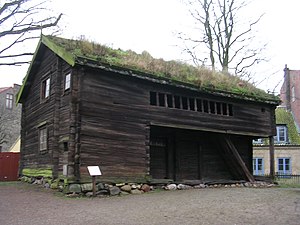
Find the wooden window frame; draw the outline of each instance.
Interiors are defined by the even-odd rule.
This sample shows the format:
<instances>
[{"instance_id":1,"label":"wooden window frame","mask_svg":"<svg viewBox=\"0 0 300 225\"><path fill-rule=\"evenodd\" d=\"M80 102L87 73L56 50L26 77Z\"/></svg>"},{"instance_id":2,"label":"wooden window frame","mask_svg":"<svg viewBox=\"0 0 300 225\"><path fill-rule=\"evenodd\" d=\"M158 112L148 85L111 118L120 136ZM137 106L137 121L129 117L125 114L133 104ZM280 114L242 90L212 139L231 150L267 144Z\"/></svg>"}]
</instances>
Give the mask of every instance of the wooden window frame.
<instances>
[{"instance_id":1,"label":"wooden window frame","mask_svg":"<svg viewBox=\"0 0 300 225\"><path fill-rule=\"evenodd\" d=\"M12 109L13 107L13 94L9 93L6 93L6 101L5 106L6 104L6 109Z\"/></svg>"},{"instance_id":2,"label":"wooden window frame","mask_svg":"<svg viewBox=\"0 0 300 225\"><path fill-rule=\"evenodd\" d=\"M40 152L44 152L48 150L48 130L46 126L44 126L39 128L39 150Z\"/></svg>"},{"instance_id":3,"label":"wooden window frame","mask_svg":"<svg viewBox=\"0 0 300 225\"><path fill-rule=\"evenodd\" d=\"M253 160L253 175L264 175L264 158L260 157L254 157ZM258 162L261 161L261 163ZM260 166L261 168L258 167Z\"/></svg>"},{"instance_id":4,"label":"wooden window frame","mask_svg":"<svg viewBox=\"0 0 300 225\"><path fill-rule=\"evenodd\" d=\"M295 102L296 98L295 91L295 87L294 85L291 89L291 94L292 92L291 96L292 94L292 102Z\"/></svg>"},{"instance_id":5,"label":"wooden window frame","mask_svg":"<svg viewBox=\"0 0 300 225\"><path fill-rule=\"evenodd\" d=\"M288 133L287 126L285 125L277 125L276 128L276 136L274 138L275 143L288 143L288 136L287 131ZM283 136L281 135L281 131L283 131ZM283 138L283 140L280 139Z\"/></svg>"},{"instance_id":6,"label":"wooden window frame","mask_svg":"<svg viewBox=\"0 0 300 225\"><path fill-rule=\"evenodd\" d=\"M289 157L278 157L277 160L277 172L278 170L277 174L280 175L291 175L292 173L291 165L292 167L291 158ZM289 168L289 170L286 169L286 168L287 164ZM282 165L282 170L280 170L280 168ZM280 160L282 160L282 163L280 163ZM288 163L287 162L288 159Z\"/></svg>"},{"instance_id":7,"label":"wooden window frame","mask_svg":"<svg viewBox=\"0 0 300 225\"><path fill-rule=\"evenodd\" d=\"M41 86L41 99L44 100L48 99L50 98L51 90L51 80L50 76L48 77L43 80L42 79Z\"/></svg>"},{"instance_id":8,"label":"wooden window frame","mask_svg":"<svg viewBox=\"0 0 300 225\"><path fill-rule=\"evenodd\" d=\"M151 106L155 106L171 108L175 109L199 112L215 115L222 116L234 116L234 108L233 104L214 101L213 100L203 99L192 96L172 95L174 94L153 91L149 91L149 98L150 96L149 102Z\"/></svg>"},{"instance_id":9,"label":"wooden window frame","mask_svg":"<svg viewBox=\"0 0 300 225\"><path fill-rule=\"evenodd\" d=\"M71 89L71 73L69 73L65 75L64 84L64 91L67 91Z\"/></svg>"}]
</instances>

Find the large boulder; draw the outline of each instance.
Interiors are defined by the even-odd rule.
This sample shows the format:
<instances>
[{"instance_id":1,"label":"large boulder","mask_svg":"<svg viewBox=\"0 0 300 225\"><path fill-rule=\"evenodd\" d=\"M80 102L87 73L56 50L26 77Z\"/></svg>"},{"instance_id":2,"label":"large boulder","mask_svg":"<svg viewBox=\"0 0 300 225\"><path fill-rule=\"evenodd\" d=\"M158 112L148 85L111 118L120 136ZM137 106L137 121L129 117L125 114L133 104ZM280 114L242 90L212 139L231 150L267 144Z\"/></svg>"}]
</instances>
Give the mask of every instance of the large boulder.
<instances>
[{"instance_id":1,"label":"large boulder","mask_svg":"<svg viewBox=\"0 0 300 225\"><path fill-rule=\"evenodd\" d=\"M121 191L120 188L119 188L115 186L111 187L110 186L109 191L111 196L119 195Z\"/></svg>"},{"instance_id":2,"label":"large boulder","mask_svg":"<svg viewBox=\"0 0 300 225\"><path fill-rule=\"evenodd\" d=\"M81 184L81 186L82 192L89 192L93 190L93 184L91 183L84 183L86 184Z\"/></svg>"},{"instance_id":3,"label":"large boulder","mask_svg":"<svg viewBox=\"0 0 300 225\"><path fill-rule=\"evenodd\" d=\"M70 184L68 189L68 193L81 193L81 185L79 184Z\"/></svg>"}]
</instances>

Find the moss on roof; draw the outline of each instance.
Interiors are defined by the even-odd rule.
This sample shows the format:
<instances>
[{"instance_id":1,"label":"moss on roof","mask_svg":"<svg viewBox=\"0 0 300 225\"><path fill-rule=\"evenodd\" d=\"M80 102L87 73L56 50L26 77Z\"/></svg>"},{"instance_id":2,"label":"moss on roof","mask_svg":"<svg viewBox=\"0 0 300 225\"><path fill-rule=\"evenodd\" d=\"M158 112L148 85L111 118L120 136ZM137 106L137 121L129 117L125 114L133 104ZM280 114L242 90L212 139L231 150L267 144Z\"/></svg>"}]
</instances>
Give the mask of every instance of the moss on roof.
<instances>
[{"instance_id":1,"label":"moss on roof","mask_svg":"<svg viewBox=\"0 0 300 225\"><path fill-rule=\"evenodd\" d=\"M288 129L288 136L290 144L300 144L300 137L297 131L297 130L292 114L284 108L280 107L278 107L275 112L276 114L276 123L277 125L282 124L286 124Z\"/></svg>"},{"instance_id":2,"label":"moss on roof","mask_svg":"<svg viewBox=\"0 0 300 225\"><path fill-rule=\"evenodd\" d=\"M149 74L161 79L168 79L168 81L181 82L187 85L191 85L199 90L211 93L222 93L237 98L274 104L278 104L280 101L278 97L267 93L262 90L257 88L248 82L241 80L239 77L218 72L214 72L204 67L197 67L181 62L172 60L168 61L153 58L149 53L145 51L140 54L138 54L130 50L124 51L120 49L114 49L97 43L82 39L80 40L75 40L67 39L51 36L42 36L41 42L54 51L68 63L73 66L77 63L83 65L86 61L95 65L101 65L118 67L124 69L130 70L134 73Z\"/></svg>"}]
</instances>

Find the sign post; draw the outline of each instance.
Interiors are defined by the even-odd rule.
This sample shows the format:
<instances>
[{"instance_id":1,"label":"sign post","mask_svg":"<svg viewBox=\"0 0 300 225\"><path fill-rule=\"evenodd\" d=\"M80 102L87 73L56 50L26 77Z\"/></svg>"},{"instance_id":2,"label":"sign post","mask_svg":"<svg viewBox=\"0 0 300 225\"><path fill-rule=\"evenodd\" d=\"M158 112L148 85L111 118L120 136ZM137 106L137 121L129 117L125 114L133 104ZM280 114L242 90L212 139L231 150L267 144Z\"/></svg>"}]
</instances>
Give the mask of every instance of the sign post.
<instances>
[{"instance_id":1,"label":"sign post","mask_svg":"<svg viewBox=\"0 0 300 225\"><path fill-rule=\"evenodd\" d=\"M87 166L90 176L92 176L93 192L93 197L95 197L96 193L96 176L99 176L103 174L101 172L99 166Z\"/></svg>"}]
</instances>

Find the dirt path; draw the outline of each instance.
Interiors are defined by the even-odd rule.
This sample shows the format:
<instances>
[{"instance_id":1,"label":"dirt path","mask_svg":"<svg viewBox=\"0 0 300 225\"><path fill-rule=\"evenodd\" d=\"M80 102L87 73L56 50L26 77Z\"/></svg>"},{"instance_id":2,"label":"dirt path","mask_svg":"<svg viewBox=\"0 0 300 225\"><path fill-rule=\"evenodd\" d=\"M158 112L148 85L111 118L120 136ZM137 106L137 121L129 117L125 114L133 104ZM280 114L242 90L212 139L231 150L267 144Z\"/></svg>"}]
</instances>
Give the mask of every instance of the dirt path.
<instances>
[{"instance_id":1,"label":"dirt path","mask_svg":"<svg viewBox=\"0 0 300 225\"><path fill-rule=\"evenodd\" d=\"M32 185L18 183L18 185L14 184L6 185L0 184L0 225L22 225L26 224L35 225L45 224L52 225L63 224L88 225L105 224L103 225L116 224L128 224L132 225L139 224L216 224L220 225L225 224L286 224L293 225L300 224L300 189L266 188L262 189L246 188L233 188L199 189L179 191L163 191L154 193L138 195L132 195L120 197L100 198L91 199L87 198L69 199L65 197L57 196L57 192Z\"/></svg>"}]
</instances>

